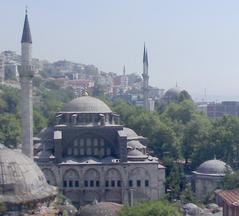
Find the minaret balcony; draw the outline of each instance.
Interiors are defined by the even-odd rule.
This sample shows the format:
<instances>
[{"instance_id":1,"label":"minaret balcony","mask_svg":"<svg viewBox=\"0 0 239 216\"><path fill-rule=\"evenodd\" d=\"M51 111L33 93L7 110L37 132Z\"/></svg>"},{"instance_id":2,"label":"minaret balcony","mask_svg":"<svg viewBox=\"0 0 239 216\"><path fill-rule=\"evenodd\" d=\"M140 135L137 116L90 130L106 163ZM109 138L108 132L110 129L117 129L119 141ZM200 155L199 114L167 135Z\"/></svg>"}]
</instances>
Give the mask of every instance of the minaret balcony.
<instances>
[{"instance_id":1,"label":"minaret balcony","mask_svg":"<svg viewBox=\"0 0 239 216\"><path fill-rule=\"evenodd\" d=\"M34 77L35 70L34 66L30 65L21 65L23 66L19 66L19 73L20 77L27 77L31 78Z\"/></svg>"}]
</instances>

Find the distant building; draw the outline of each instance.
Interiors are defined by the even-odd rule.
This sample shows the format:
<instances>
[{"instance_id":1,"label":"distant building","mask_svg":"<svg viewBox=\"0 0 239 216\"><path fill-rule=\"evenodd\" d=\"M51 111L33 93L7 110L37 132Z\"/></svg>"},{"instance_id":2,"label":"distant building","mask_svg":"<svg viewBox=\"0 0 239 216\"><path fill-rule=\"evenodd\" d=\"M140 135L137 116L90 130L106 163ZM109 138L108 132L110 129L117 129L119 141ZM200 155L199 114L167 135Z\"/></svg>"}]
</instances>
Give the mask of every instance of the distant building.
<instances>
[{"instance_id":1,"label":"distant building","mask_svg":"<svg viewBox=\"0 0 239 216\"><path fill-rule=\"evenodd\" d=\"M113 95L122 95L126 93L128 89L128 78L126 74L125 66L124 65L123 71L123 75L117 76L116 75L113 79Z\"/></svg>"},{"instance_id":2,"label":"distant building","mask_svg":"<svg viewBox=\"0 0 239 216\"><path fill-rule=\"evenodd\" d=\"M239 116L239 102L235 101L224 101L220 103L208 103L207 106L207 116L211 118L223 117L222 116L227 114L229 115L238 116Z\"/></svg>"}]
</instances>

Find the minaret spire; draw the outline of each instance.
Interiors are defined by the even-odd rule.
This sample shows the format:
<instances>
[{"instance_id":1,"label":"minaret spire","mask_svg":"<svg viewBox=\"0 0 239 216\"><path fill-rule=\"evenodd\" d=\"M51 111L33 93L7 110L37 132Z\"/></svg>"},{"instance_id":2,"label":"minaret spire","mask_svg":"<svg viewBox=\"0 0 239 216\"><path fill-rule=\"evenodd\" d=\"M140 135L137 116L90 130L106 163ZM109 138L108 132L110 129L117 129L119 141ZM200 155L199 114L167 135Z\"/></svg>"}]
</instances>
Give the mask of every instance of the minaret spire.
<instances>
[{"instance_id":1,"label":"minaret spire","mask_svg":"<svg viewBox=\"0 0 239 216\"><path fill-rule=\"evenodd\" d=\"M32 41L29 23L28 18L27 9L26 7L25 14L25 18L22 36L21 43L21 64L19 72L20 73L21 93L21 118L23 135L22 136L22 152L26 155L31 158L33 158L33 116L32 93L32 79L34 75L34 69L32 65Z\"/></svg>"},{"instance_id":2,"label":"minaret spire","mask_svg":"<svg viewBox=\"0 0 239 216\"><path fill-rule=\"evenodd\" d=\"M28 18L28 10L26 6L25 13L25 18L23 30L22 36L21 43L32 43L32 39L30 29Z\"/></svg>"},{"instance_id":3,"label":"minaret spire","mask_svg":"<svg viewBox=\"0 0 239 216\"><path fill-rule=\"evenodd\" d=\"M147 50L144 42L143 58L143 71L142 75L143 79L143 96L144 104L144 108L147 109L149 108L148 99L148 93L149 89L148 82L149 78L148 73L148 57Z\"/></svg>"}]
</instances>

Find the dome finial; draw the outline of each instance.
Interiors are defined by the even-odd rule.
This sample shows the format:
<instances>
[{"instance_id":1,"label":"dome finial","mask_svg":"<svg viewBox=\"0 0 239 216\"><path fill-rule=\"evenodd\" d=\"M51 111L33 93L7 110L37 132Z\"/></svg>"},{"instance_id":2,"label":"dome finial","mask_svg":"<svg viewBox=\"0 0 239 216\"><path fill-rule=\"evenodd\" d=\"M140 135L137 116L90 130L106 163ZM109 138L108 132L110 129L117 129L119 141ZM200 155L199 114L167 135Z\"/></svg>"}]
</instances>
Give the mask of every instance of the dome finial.
<instances>
[{"instance_id":1,"label":"dome finial","mask_svg":"<svg viewBox=\"0 0 239 216\"><path fill-rule=\"evenodd\" d=\"M25 13L27 16L28 12L28 6L26 4L25 9Z\"/></svg>"},{"instance_id":2,"label":"dome finial","mask_svg":"<svg viewBox=\"0 0 239 216\"><path fill-rule=\"evenodd\" d=\"M88 93L86 89L83 89L81 95L82 96L88 96Z\"/></svg>"}]
</instances>

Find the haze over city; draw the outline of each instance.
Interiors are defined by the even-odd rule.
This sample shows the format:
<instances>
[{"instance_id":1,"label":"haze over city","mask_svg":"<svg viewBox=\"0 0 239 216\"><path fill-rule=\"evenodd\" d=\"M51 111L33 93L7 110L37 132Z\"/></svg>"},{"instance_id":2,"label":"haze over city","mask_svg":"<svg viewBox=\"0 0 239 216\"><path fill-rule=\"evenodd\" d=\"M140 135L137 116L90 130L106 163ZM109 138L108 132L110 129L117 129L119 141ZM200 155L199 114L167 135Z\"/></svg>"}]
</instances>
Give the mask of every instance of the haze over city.
<instances>
[{"instance_id":1,"label":"haze over city","mask_svg":"<svg viewBox=\"0 0 239 216\"><path fill-rule=\"evenodd\" d=\"M238 92L239 66L238 56L239 52L239 17L238 13L239 1L206 0L196 1L185 0L159 1L133 0L129 1L125 0L117 1L101 0L79 1L75 0L69 1L20 1L12 0L1 2L0 13L5 18L0 20L0 26L4 26L0 31L2 42L0 46L0 50L13 50L20 53L19 39L22 29L24 9L27 4L31 21L34 45L33 57L54 61L62 59L88 64L95 64L101 71L122 73L123 65L126 65L126 73L136 73L142 75L142 59L143 43L145 42L148 48L150 85L166 89L175 86L176 82L198 100L203 97L205 87L208 97L215 99L234 100L239 98Z\"/></svg>"}]
</instances>

